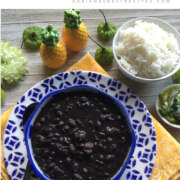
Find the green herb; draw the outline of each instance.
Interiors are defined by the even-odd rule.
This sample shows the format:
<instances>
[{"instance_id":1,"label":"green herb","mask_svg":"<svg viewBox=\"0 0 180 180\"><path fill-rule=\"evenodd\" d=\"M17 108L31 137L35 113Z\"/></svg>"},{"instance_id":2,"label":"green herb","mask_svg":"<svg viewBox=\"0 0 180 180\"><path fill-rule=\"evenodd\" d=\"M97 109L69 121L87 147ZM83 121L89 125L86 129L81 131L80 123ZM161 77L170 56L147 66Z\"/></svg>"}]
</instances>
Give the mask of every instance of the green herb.
<instances>
[{"instance_id":1,"label":"green herb","mask_svg":"<svg viewBox=\"0 0 180 180\"><path fill-rule=\"evenodd\" d=\"M116 27L115 25L108 22L107 21L105 16L103 12L100 10L100 11L103 15L105 22L102 22L98 25L97 32L100 38L104 40L109 40L113 38L116 32Z\"/></svg>"},{"instance_id":2,"label":"green herb","mask_svg":"<svg viewBox=\"0 0 180 180\"><path fill-rule=\"evenodd\" d=\"M9 84L13 84L18 82L18 81L23 79L23 75L28 71L26 66L25 65L27 61L27 58L22 56L23 51L15 46L11 47L8 42L5 43L1 42L1 83L3 84L4 80L5 81Z\"/></svg>"},{"instance_id":3,"label":"green herb","mask_svg":"<svg viewBox=\"0 0 180 180\"><path fill-rule=\"evenodd\" d=\"M59 40L59 34L57 30L51 25L48 25L48 26L42 29L41 33L42 37L42 41L45 45L47 47L55 47L57 44Z\"/></svg>"},{"instance_id":4,"label":"green herb","mask_svg":"<svg viewBox=\"0 0 180 180\"><path fill-rule=\"evenodd\" d=\"M180 84L180 68L172 77L173 81L176 83Z\"/></svg>"},{"instance_id":5,"label":"green herb","mask_svg":"<svg viewBox=\"0 0 180 180\"><path fill-rule=\"evenodd\" d=\"M36 26L31 26L27 28L26 28L23 33L23 41L21 46L22 48L23 43L24 43L26 47L30 48L35 49L40 47L42 41L41 32L41 28Z\"/></svg>"},{"instance_id":6,"label":"green herb","mask_svg":"<svg viewBox=\"0 0 180 180\"><path fill-rule=\"evenodd\" d=\"M180 124L180 87L172 87L165 90L161 95L160 93L159 100L159 113L166 119L170 122L173 123Z\"/></svg>"},{"instance_id":7,"label":"green herb","mask_svg":"<svg viewBox=\"0 0 180 180\"><path fill-rule=\"evenodd\" d=\"M66 27L72 30L78 29L79 28L82 21L80 15L80 10L76 9L73 9L71 10L68 9L64 11L64 22Z\"/></svg>"}]
</instances>

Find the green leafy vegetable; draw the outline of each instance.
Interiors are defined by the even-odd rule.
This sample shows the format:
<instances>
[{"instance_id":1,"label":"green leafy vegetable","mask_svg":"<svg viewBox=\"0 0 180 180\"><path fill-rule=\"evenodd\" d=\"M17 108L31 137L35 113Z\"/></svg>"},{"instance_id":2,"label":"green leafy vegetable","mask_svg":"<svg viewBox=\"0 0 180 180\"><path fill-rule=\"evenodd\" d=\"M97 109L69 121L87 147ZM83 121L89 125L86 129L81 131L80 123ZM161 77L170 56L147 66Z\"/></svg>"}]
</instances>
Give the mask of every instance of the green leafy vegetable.
<instances>
[{"instance_id":1,"label":"green leafy vegetable","mask_svg":"<svg viewBox=\"0 0 180 180\"><path fill-rule=\"evenodd\" d=\"M24 43L26 47L30 48L35 49L40 47L42 41L41 32L41 28L37 26L31 26L27 28L26 28L23 33L23 43Z\"/></svg>"},{"instance_id":2,"label":"green leafy vegetable","mask_svg":"<svg viewBox=\"0 0 180 180\"><path fill-rule=\"evenodd\" d=\"M1 105L3 103L4 97L4 91L1 87Z\"/></svg>"},{"instance_id":3,"label":"green leafy vegetable","mask_svg":"<svg viewBox=\"0 0 180 180\"><path fill-rule=\"evenodd\" d=\"M15 46L11 47L9 43L10 42L3 43L5 42L1 42L1 82L2 84L5 80L8 84L13 84L18 82L18 81L23 79L23 75L28 71L26 66L25 65L27 61L27 59L26 57L22 57L22 50L19 49Z\"/></svg>"},{"instance_id":4,"label":"green leafy vegetable","mask_svg":"<svg viewBox=\"0 0 180 180\"><path fill-rule=\"evenodd\" d=\"M97 32L100 38L104 40L109 40L113 38L116 32L116 27L115 25L108 22L107 21L105 16L103 12L101 10L99 11L103 14L105 22L102 22L98 25Z\"/></svg>"},{"instance_id":5,"label":"green leafy vegetable","mask_svg":"<svg viewBox=\"0 0 180 180\"><path fill-rule=\"evenodd\" d=\"M174 82L180 84L180 68L172 77Z\"/></svg>"}]
</instances>

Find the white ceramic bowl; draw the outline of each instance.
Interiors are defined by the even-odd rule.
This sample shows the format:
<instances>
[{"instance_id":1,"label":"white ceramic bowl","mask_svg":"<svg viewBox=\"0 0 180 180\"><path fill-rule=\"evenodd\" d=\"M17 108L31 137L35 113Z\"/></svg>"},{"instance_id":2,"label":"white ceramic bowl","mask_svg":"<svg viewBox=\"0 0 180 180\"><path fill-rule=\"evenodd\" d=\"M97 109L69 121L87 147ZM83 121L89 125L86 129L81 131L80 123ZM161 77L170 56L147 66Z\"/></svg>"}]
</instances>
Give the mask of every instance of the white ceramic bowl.
<instances>
[{"instance_id":1,"label":"white ceramic bowl","mask_svg":"<svg viewBox=\"0 0 180 180\"><path fill-rule=\"evenodd\" d=\"M180 129L180 125L175 124L171 123L162 116L161 115L159 112L158 107L159 99L159 95L156 101L156 110L159 116L162 120L163 121L170 126L176 128ZM174 86L178 87L176 86L180 87L180 84L172 84L174 85L170 85L163 89L160 93L160 94L166 90L167 89L171 87L176 87Z\"/></svg>"},{"instance_id":2,"label":"white ceramic bowl","mask_svg":"<svg viewBox=\"0 0 180 180\"><path fill-rule=\"evenodd\" d=\"M180 47L180 35L176 30L176 29L166 22L162 20L156 18L148 17L139 17L141 18L136 18L129 21L123 24L117 31L114 37L113 42L113 48L114 58L119 68L124 75L133 80L137 82L145 83L158 81L161 80L162 80L171 76L180 68L180 62L179 60L179 64L168 74L164 76L159 78L151 79L139 77L134 75L129 72L124 68L122 66L118 61L119 58L117 56L115 50L115 44L116 46L119 40L119 34L121 30L124 30L128 28L128 27L132 27L135 25L135 21L140 20L156 24L164 30L169 33L172 33L177 40L178 41L179 49Z\"/></svg>"}]
</instances>

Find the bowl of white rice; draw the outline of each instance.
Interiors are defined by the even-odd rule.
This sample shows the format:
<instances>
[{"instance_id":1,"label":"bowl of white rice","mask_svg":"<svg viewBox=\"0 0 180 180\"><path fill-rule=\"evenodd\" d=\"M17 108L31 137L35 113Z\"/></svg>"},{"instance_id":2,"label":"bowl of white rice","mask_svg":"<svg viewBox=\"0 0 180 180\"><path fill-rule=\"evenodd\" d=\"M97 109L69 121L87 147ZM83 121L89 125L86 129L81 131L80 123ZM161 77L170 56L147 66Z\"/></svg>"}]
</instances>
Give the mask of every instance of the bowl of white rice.
<instances>
[{"instance_id":1,"label":"bowl of white rice","mask_svg":"<svg viewBox=\"0 0 180 180\"><path fill-rule=\"evenodd\" d=\"M113 51L116 63L123 74L135 81L145 83L157 81L167 78L173 75L180 67L180 34L169 24L157 18L145 17L140 18L132 19L121 26L118 30L113 40Z\"/></svg>"}]
</instances>

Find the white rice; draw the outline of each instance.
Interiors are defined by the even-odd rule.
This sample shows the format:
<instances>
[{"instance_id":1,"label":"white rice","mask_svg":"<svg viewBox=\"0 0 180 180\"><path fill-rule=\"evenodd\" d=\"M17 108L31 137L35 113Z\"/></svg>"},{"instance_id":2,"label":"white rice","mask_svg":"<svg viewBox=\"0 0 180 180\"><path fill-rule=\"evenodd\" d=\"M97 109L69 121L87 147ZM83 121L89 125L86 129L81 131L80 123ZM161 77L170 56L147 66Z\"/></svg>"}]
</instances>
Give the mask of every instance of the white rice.
<instances>
[{"instance_id":1,"label":"white rice","mask_svg":"<svg viewBox=\"0 0 180 180\"><path fill-rule=\"evenodd\" d=\"M144 22L140 21L136 21L134 27L130 27L124 30L120 31L119 36L119 41L115 48L116 53L119 59L118 62L129 72L137 76L145 78L158 78L164 76L168 74L175 68L177 64L180 60L180 51L178 45L178 43L173 34L167 32L162 29L157 25L153 23Z\"/></svg>"}]
</instances>

